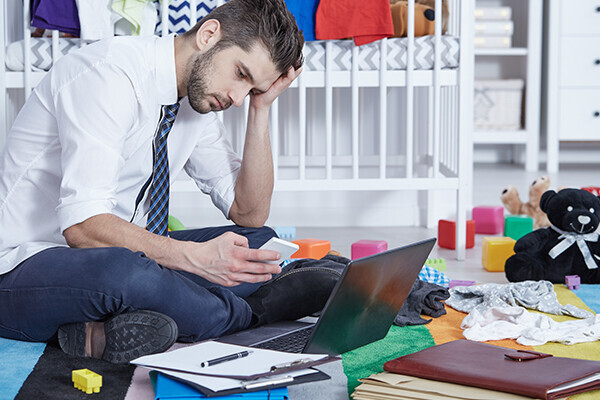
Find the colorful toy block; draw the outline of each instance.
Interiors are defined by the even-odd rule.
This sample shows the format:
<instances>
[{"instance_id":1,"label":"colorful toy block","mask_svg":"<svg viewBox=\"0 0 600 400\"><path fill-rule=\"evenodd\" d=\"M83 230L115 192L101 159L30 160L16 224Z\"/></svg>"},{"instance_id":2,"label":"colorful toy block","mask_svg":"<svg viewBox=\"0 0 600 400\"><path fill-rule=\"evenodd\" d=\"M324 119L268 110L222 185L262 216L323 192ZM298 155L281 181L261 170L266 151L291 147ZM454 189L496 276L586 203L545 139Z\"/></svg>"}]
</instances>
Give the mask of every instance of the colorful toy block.
<instances>
[{"instance_id":1,"label":"colorful toy block","mask_svg":"<svg viewBox=\"0 0 600 400\"><path fill-rule=\"evenodd\" d=\"M351 245L351 259L356 259L366 257L371 255L380 253L388 249L388 245L386 241L380 240L359 240Z\"/></svg>"},{"instance_id":2,"label":"colorful toy block","mask_svg":"<svg viewBox=\"0 0 600 400\"><path fill-rule=\"evenodd\" d=\"M514 238L512 239L518 240L525 235L533 231L533 220L530 216L526 215L510 215L505 217L504 232L504 236Z\"/></svg>"},{"instance_id":3,"label":"colorful toy block","mask_svg":"<svg viewBox=\"0 0 600 400\"><path fill-rule=\"evenodd\" d=\"M303 258L320 259L326 255L331 248L330 242L326 240L316 239L312 239L302 239L291 241L295 243L300 246L299 250L291 256L292 259Z\"/></svg>"},{"instance_id":4,"label":"colorful toy block","mask_svg":"<svg viewBox=\"0 0 600 400\"><path fill-rule=\"evenodd\" d=\"M449 288L455 287L458 286L470 286L475 285L476 282L475 281L467 280L450 280L449 284Z\"/></svg>"},{"instance_id":5,"label":"colorful toy block","mask_svg":"<svg viewBox=\"0 0 600 400\"><path fill-rule=\"evenodd\" d=\"M515 253L514 250L514 246L516 242L513 238L507 237L484 237L482 244L482 262L483 266L487 271L494 272L503 272L504 270L506 260Z\"/></svg>"},{"instance_id":6,"label":"colorful toy block","mask_svg":"<svg viewBox=\"0 0 600 400\"><path fill-rule=\"evenodd\" d=\"M504 226L504 208L501 206L478 206L473 208L472 213L472 218L475 222L475 232L483 234L493 234L502 233Z\"/></svg>"},{"instance_id":7,"label":"colorful toy block","mask_svg":"<svg viewBox=\"0 0 600 400\"><path fill-rule=\"evenodd\" d=\"M94 372L87 369L82 369L78 370L72 370L72 380L74 384L74 387L88 394L95 393L99 393L100 389L102 385L102 376Z\"/></svg>"},{"instance_id":8,"label":"colorful toy block","mask_svg":"<svg viewBox=\"0 0 600 400\"><path fill-rule=\"evenodd\" d=\"M585 190L597 196L600 196L600 187L590 186L588 187L583 187L580 189Z\"/></svg>"},{"instance_id":9,"label":"colorful toy block","mask_svg":"<svg viewBox=\"0 0 600 400\"><path fill-rule=\"evenodd\" d=\"M456 249L456 222L454 221L441 219L438 223L438 245L443 248L452 249ZM466 228L466 248L473 248L475 244L475 239L476 225L474 220L468 220Z\"/></svg>"},{"instance_id":10,"label":"colorful toy block","mask_svg":"<svg viewBox=\"0 0 600 400\"><path fill-rule=\"evenodd\" d=\"M446 265L446 260L443 258L433 258L431 259L427 259L425 263L428 266L442 272L446 270L447 266Z\"/></svg>"},{"instance_id":11,"label":"colorful toy block","mask_svg":"<svg viewBox=\"0 0 600 400\"><path fill-rule=\"evenodd\" d=\"M293 226L276 226L278 227L274 227L275 232L277 233L278 237L282 239L289 240L293 239L296 235L296 228Z\"/></svg>"},{"instance_id":12,"label":"colorful toy block","mask_svg":"<svg viewBox=\"0 0 600 400\"><path fill-rule=\"evenodd\" d=\"M580 277L577 275L568 275L566 276L565 277L565 284L569 290L572 290L579 289L581 282Z\"/></svg>"},{"instance_id":13,"label":"colorful toy block","mask_svg":"<svg viewBox=\"0 0 600 400\"><path fill-rule=\"evenodd\" d=\"M185 227L182 222L173 216L169 215L168 218L168 230L171 231L185 230Z\"/></svg>"}]
</instances>

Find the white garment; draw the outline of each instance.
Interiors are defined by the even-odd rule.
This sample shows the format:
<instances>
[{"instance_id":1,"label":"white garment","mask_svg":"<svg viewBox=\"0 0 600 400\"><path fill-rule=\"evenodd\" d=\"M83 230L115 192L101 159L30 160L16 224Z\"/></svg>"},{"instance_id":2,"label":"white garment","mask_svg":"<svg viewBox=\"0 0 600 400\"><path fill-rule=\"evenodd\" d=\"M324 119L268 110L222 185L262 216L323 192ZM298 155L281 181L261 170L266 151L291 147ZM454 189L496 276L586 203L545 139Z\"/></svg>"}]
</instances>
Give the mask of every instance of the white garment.
<instances>
[{"instance_id":1,"label":"white garment","mask_svg":"<svg viewBox=\"0 0 600 400\"><path fill-rule=\"evenodd\" d=\"M93 41L111 37L115 35L131 35L134 33L132 24L112 9L113 0L76 0L80 25L80 37L85 40L89 40ZM149 1L144 7L140 27L139 36L153 35L155 31L155 27L157 23L157 14L156 3Z\"/></svg>"},{"instance_id":2,"label":"white garment","mask_svg":"<svg viewBox=\"0 0 600 400\"><path fill-rule=\"evenodd\" d=\"M67 245L62 233L67 228L98 214L110 213L144 227L149 204L147 193L139 207L135 210L136 197L152 172L152 141L159 119L161 106L177 102L177 90L174 54L174 35L166 37L118 37L102 40L64 56L48 73L34 90L10 130L0 162L0 274L8 272L25 259L46 248ZM227 218L234 196L234 185L242 162L224 136L224 128L214 113L202 115L194 112L184 98L168 140L168 149L171 182L184 169Z\"/></svg>"},{"instance_id":3,"label":"white garment","mask_svg":"<svg viewBox=\"0 0 600 400\"><path fill-rule=\"evenodd\" d=\"M482 313L475 309L465 317L461 325L464 337L470 340L479 341L510 339L516 339L519 344L530 346L542 345L548 342L557 342L565 344L573 344L600 340L600 314L581 320L559 322L555 321L547 315L529 312L524 307L493 307Z\"/></svg>"}]
</instances>

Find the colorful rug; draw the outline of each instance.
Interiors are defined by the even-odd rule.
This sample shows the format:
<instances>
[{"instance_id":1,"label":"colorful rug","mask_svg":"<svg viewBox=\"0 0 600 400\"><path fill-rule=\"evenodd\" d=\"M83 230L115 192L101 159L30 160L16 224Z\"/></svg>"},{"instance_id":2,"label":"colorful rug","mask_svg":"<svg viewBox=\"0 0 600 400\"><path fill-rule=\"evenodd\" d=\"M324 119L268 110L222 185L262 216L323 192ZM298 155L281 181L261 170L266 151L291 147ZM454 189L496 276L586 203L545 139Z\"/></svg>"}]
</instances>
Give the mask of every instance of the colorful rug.
<instances>
[{"instance_id":1,"label":"colorful rug","mask_svg":"<svg viewBox=\"0 0 600 400\"><path fill-rule=\"evenodd\" d=\"M95 399L152 400L153 394L147 370L130 366L117 366L97 360L70 357L61 352L56 343L30 343L0 339L0 400L23 399L84 399L90 396L74 388L71 379L71 371L75 369L87 368L103 376L103 386L100 393L91 395ZM462 338L462 331L459 327L465 314L446 307L448 313L426 325L401 327L393 326L387 336L382 340L344 354L342 358L344 372L348 379L348 394L352 392L359 383L357 379L384 371L382 367L385 361L435 345ZM530 349L565 357L600 360L600 342L584 343L570 346L558 344L550 344L532 347L521 346L510 340L489 342L509 348ZM570 291L562 285L554 285L558 298L562 304L571 304L597 313L600 312L600 285L582 285L578 290ZM600 390L570 397L574 400L590 400L600 398ZM567 321L571 317L553 316L556 321Z\"/></svg>"}]
</instances>

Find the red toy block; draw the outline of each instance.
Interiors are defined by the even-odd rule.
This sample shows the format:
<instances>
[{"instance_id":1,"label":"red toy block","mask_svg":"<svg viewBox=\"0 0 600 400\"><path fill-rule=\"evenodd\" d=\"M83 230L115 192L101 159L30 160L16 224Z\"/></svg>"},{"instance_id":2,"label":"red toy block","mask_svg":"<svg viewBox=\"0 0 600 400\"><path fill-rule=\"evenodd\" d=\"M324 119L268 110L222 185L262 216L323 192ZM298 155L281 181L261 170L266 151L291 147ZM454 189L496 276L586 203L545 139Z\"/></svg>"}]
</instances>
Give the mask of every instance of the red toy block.
<instances>
[{"instance_id":1,"label":"red toy block","mask_svg":"<svg viewBox=\"0 0 600 400\"><path fill-rule=\"evenodd\" d=\"M443 248L452 249L456 249L456 222L454 221L441 219L438 223L438 245ZM475 244L475 237L476 225L474 220L467 220L466 233L466 248L473 248Z\"/></svg>"},{"instance_id":2,"label":"red toy block","mask_svg":"<svg viewBox=\"0 0 600 400\"><path fill-rule=\"evenodd\" d=\"M299 250L290 256L292 259L297 258L303 258L320 259L326 255L331 248L330 242L326 240L316 239L300 239L292 241L293 242L300 246Z\"/></svg>"},{"instance_id":3,"label":"red toy block","mask_svg":"<svg viewBox=\"0 0 600 400\"><path fill-rule=\"evenodd\" d=\"M473 208L472 213L472 218L475 222L476 233L489 234L493 234L502 233L504 228L504 208L501 206L478 206Z\"/></svg>"},{"instance_id":4,"label":"red toy block","mask_svg":"<svg viewBox=\"0 0 600 400\"><path fill-rule=\"evenodd\" d=\"M371 255L380 253L388 249L388 245L386 241L380 240L359 240L351 245L351 259L356 259L366 257Z\"/></svg>"},{"instance_id":5,"label":"red toy block","mask_svg":"<svg viewBox=\"0 0 600 400\"><path fill-rule=\"evenodd\" d=\"M596 196L600 196L600 187L591 186L587 187L583 187L580 189L585 190L595 195Z\"/></svg>"},{"instance_id":6,"label":"red toy block","mask_svg":"<svg viewBox=\"0 0 600 400\"><path fill-rule=\"evenodd\" d=\"M577 275L569 275L565 276L565 284L568 288L570 290L579 289L581 283L580 281L580 277Z\"/></svg>"}]
</instances>

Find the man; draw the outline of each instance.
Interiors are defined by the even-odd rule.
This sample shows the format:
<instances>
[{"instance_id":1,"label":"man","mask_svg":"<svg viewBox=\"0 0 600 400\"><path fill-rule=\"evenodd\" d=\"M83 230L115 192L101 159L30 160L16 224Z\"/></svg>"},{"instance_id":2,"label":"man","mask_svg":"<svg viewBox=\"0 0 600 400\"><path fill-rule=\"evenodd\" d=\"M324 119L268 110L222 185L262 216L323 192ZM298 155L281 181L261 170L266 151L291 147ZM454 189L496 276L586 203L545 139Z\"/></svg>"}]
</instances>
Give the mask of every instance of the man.
<instances>
[{"instance_id":1,"label":"man","mask_svg":"<svg viewBox=\"0 0 600 400\"><path fill-rule=\"evenodd\" d=\"M272 159L268 128L269 106L301 72L303 38L283 0L231 0L208 15L188 32L180 36L140 38L124 37L100 41L62 58L33 91L10 130L0 167L0 337L42 342L58 337L61 348L68 354L101 358L116 363L167 349L175 340L198 341L284 318L298 318L322 308L336 280L330 275L308 274L302 279L315 280L305 292L293 293L282 278L262 286L282 269L266 262L279 258L276 252L256 249L276 233L263 226L268 216L273 185ZM168 208L168 182L183 169L235 226L165 233ZM223 128L213 112L240 105L249 94L250 101L243 157L239 159L223 136Z\"/></svg>"}]
</instances>

